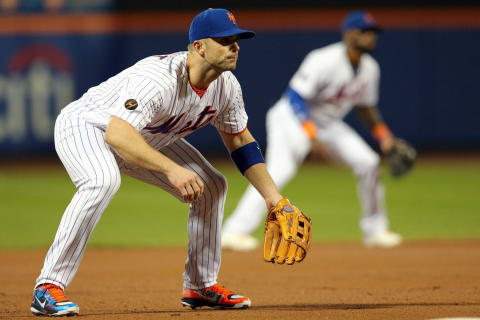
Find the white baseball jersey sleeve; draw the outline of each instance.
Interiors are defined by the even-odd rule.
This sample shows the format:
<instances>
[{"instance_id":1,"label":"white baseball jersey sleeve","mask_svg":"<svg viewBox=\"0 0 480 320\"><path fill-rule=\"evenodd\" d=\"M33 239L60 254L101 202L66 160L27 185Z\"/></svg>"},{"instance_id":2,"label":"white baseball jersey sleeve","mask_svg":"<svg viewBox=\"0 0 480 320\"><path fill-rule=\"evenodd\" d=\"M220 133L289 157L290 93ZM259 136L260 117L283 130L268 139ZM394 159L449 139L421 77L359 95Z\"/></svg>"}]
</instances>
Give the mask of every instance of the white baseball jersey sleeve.
<instances>
[{"instance_id":1,"label":"white baseball jersey sleeve","mask_svg":"<svg viewBox=\"0 0 480 320\"><path fill-rule=\"evenodd\" d=\"M378 102L380 69L376 61L368 54L362 55L359 66L355 71L348 58L345 45L341 43L336 43L326 47L314 50L307 55L298 70L290 81L290 87L300 94L306 101L312 118L319 126L324 126L331 122L342 118L355 106L375 106Z\"/></svg>"}]
</instances>

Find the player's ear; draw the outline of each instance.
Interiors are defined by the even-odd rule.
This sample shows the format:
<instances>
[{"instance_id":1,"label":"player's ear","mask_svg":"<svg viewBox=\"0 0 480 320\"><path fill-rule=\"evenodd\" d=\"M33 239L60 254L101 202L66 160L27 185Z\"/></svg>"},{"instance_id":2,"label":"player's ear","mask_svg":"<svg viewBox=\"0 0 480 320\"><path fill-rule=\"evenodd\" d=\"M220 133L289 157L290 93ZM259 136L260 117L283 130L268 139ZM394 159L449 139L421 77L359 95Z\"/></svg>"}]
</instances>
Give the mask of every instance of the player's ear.
<instances>
[{"instance_id":1,"label":"player's ear","mask_svg":"<svg viewBox=\"0 0 480 320\"><path fill-rule=\"evenodd\" d=\"M353 39L354 39L356 35L356 31L354 28L343 33L343 40L347 43L351 43Z\"/></svg>"},{"instance_id":2,"label":"player's ear","mask_svg":"<svg viewBox=\"0 0 480 320\"><path fill-rule=\"evenodd\" d=\"M195 51L201 56L204 57L205 53L205 45L204 41L200 40L197 40L193 42L193 46Z\"/></svg>"}]
</instances>

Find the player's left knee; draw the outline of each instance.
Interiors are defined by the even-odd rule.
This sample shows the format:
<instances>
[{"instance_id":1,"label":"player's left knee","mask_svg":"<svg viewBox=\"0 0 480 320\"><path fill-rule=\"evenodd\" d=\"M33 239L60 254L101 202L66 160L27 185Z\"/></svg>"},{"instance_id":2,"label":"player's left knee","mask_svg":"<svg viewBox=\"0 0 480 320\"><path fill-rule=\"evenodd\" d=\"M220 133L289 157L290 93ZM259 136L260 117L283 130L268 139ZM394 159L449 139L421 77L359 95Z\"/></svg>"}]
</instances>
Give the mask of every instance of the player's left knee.
<instances>
[{"instance_id":1,"label":"player's left knee","mask_svg":"<svg viewBox=\"0 0 480 320\"><path fill-rule=\"evenodd\" d=\"M216 171L211 171L213 172L209 172L208 177L204 183L206 183L204 190L204 194L209 196L215 199L225 198L227 193L228 188L228 184L226 178L220 172Z\"/></svg>"},{"instance_id":2,"label":"player's left knee","mask_svg":"<svg viewBox=\"0 0 480 320\"><path fill-rule=\"evenodd\" d=\"M362 160L363 166L364 167L367 169L371 170L375 170L379 167L380 163L380 156L376 153L372 152Z\"/></svg>"},{"instance_id":3,"label":"player's left knee","mask_svg":"<svg viewBox=\"0 0 480 320\"><path fill-rule=\"evenodd\" d=\"M359 161L357 163L354 168L354 171L357 176L360 176L373 174L377 174L380 164L380 158L378 154L372 153L369 157L365 157Z\"/></svg>"}]
</instances>

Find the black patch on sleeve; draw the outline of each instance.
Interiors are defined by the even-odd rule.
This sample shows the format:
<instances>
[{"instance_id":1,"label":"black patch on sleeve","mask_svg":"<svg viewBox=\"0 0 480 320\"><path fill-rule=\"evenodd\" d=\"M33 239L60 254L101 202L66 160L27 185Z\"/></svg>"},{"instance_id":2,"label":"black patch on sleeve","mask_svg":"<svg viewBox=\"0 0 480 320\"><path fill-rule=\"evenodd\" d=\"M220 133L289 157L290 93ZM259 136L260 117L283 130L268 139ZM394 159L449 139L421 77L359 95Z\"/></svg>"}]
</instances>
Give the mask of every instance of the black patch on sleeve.
<instances>
[{"instance_id":1,"label":"black patch on sleeve","mask_svg":"<svg viewBox=\"0 0 480 320\"><path fill-rule=\"evenodd\" d=\"M136 100L134 99L128 99L125 103L124 105L126 109L131 110L135 110L138 106L138 104Z\"/></svg>"}]
</instances>

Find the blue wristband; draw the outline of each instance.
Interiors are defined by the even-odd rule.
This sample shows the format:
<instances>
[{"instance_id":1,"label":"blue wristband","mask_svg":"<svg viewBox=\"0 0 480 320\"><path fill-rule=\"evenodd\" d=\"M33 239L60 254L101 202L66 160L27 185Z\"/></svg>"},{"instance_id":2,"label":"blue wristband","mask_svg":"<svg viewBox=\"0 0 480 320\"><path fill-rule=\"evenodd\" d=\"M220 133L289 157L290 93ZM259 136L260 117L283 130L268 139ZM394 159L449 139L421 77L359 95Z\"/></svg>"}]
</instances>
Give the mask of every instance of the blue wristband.
<instances>
[{"instance_id":1,"label":"blue wristband","mask_svg":"<svg viewBox=\"0 0 480 320\"><path fill-rule=\"evenodd\" d=\"M260 163L264 163L264 159L261 152L258 142L254 141L243 146L235 150L231 153L231 157L233 161L239 170L243 175L246 170L255 164Z\"/></svg>"}]
</instances>

